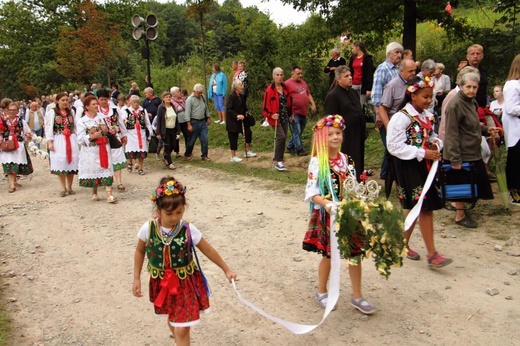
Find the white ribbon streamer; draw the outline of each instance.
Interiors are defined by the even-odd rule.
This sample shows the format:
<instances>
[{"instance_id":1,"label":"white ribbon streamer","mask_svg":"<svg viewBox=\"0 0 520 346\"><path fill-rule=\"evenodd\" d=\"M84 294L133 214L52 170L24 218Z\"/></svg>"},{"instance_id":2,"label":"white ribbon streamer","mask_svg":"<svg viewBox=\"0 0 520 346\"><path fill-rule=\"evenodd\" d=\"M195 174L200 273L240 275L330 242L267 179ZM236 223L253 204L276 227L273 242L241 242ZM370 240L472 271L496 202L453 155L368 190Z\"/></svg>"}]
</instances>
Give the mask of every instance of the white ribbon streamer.
<instances>
[{"instance_id":1,"label":"white ribbon streamer","mask_svg":"<svg viewBox=\"0 0 520 346\"><path fill-rule=\"evenodd\" d=\"M425 196L431 185L436 175L439 162L437 159L432 165L423 188L419 199L417 203L411 210L407 216L405 220L404 229L405 232L409 230L412 226L415 221L418 217L420 213Z\"/></svg>"},{"instance_id":2,"label":"white ribbon streamer","mask_svg":"<svg viewBox=\"0 0 520 346\"><path fill-rule=\"evenodd\" d=\"M267 313L242 297L239 291L237 290L235 280L232 281L233 287L239 300L250 308L268 319L281 325L286 328L294 334L304 334L313 330L323 323L326 319L339 299L340 287L340 274L341 270L340 261L340 256L338 246L338 241L335 230L335 214L330 214L330 238L331 260L331 271L329 277L328 299L322 320L317 325L307 325L295 323L278 318Z\"/></svg>"}]
</instances>

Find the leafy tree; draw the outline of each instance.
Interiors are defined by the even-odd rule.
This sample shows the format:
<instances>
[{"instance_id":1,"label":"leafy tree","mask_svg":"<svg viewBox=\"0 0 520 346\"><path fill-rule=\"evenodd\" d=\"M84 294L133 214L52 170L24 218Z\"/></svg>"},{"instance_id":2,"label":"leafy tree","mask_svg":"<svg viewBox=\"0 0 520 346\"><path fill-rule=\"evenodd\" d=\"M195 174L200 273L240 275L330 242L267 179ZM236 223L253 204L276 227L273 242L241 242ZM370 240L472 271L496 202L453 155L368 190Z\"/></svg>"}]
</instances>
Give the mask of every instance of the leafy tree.
<instances>
[{"instance_id":1,"label":"leafy tree","mask_svg":"<svg viewBox=\"0 0 520 346\"><path fill-rule=\"evenodd\" d=\"M206 40L204 27L209 24L205 21L205 16L210 12L214 10L215 0L187 0L186 2L188 6L187 10L185 14L187 18L193 19L197 21L200 27L201 50L202 60L202 67L204 84L206 84L206 73L205 50L205 44Z\"/></svg>"},{"instance_id":2,"label":"leafy tree","mask_svg":"<svg viewBox=\"0 0 520 346\"><path fill-rule=\"evenodd\" d=\"M376 44L382 45L396 29L402 33L404 46L415 51L416 39L416 23L427 21L435 21L442 24L447 28L453 28L453 33L464 34L462 22L448 15L444 10L446 3L441 1L421 0L379 1L368 2L364 0L281 0L287 4L292 4L294 8L301 10L317 10L327 18L329 24L337 33L347 28L356 33L377 32L378 36L374 37Z\"/></svg>"},{"instance_id":3,"label":"leafy tree","mask_svg":"<svg viewBox=\"0 0 520 346\"><path fill-rule=\"evenodd\" d=\"M105 67L109 76L111 65L119 58L118 47L120 40L120 30L121 25L108 22L106 13L98 10L97 5L90 0L84 0L78 7L79 12L77 20L78 25L77 29L71 31L69 27L62 27L61 33L56 50L56 55L58 66L58 72L62 75L75 81L88 83L90 78L97 72Z\"/></svg>"}]
</instances>

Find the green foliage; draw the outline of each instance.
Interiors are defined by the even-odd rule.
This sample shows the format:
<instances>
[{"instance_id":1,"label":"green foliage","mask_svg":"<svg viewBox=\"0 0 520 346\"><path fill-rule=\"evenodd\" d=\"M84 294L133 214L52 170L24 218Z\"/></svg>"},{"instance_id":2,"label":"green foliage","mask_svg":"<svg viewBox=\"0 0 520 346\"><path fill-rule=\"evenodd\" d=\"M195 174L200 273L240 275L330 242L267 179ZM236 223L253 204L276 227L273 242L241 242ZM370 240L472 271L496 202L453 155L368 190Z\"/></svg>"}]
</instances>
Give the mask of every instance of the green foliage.
<instances>
[{"instance_id":1,"label":"green foliage","mask_svg":"<svg viewBox=\"0 0 520 346\"><path fill-rule=\"evenodd\" d=\"M344 257L349 259L349 263L359 264L363 257L373 258L377 270L388 279L392 266L402 267L403 259L404 242L403 235L403 214L401 208L394 208L391 203L380 198L373 202L367 202L360 198L355 197L353 198L348 197L340 203L337 222L339 226L337 232L340 252ZM352 244L360 241L363 243L362 247L363 253L359 256L351 257Z\"/></svg>"}]
</instances>

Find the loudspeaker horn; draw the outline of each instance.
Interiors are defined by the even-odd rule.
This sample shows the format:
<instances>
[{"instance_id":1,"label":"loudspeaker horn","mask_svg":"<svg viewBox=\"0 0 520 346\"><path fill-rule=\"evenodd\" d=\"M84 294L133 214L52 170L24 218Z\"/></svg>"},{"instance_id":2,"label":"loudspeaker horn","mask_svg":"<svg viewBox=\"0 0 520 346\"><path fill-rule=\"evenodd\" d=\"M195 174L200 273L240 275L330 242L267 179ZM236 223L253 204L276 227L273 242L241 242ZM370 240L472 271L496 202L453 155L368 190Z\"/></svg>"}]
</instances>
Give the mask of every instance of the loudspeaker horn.
<instances>
[{"instance_id":1,"label":"loudspeaker horn","mask_svg":"<svg viewBox=\"0 0 520 346\"><path fill-rule=\"evenodd\" d=\"M132 36L135 40L139 40L143 37L145 33L141 28L137 27L135 28L134 28L132 32Z\"/></svg>"},{"instance_id":2,"label":"loudspeaker horn","mask_svg":"<svg viewBox=\"0 0 520 346\"><path fill-rule=\"evenodd\" d=\"M131 21L133 26L136 27L136 28L141 26L144 25L144 18L140 17L140 16L136 14L132 17Z\"/></svg>"},{"instance_id":3,"label":"loudspeaker horn","mask_svg":"<svg viewBox=\"0 0 520 346\"><path fill-rule=\"evenodd\" d=\"M151 14L147 16L146 21L147 25L150 27L156 27L158 24L158 19L156 15L152 14Z\"/></svg>"},{"instance_id":4,"label":"loudspeaker horn","mask_svg":"<svg viewBox=\"0 0 520 346\"><path fill-rule=\"evenodd\" d=\"M158 35L157 29L154 27L148 27L146 31L146 36L147 40L153 41L157 39Z\"/></svg>"}]
</instances>

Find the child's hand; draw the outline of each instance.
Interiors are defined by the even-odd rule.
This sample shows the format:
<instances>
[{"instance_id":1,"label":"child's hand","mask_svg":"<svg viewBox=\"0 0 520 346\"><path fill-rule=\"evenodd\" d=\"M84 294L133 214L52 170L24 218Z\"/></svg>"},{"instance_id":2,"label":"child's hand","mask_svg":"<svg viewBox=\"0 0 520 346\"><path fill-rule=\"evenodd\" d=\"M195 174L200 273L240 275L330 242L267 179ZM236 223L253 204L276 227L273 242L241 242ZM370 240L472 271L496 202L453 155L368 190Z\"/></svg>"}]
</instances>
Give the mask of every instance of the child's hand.
<instances>
[{"instance_id":1,"label":"child's hand","mask_svg":"<svg viewBox=\"0 0 520 346\"><path fill-rule=\"evenodd\" d=\"M233 278L236 282L237 278L237 274L236 274L232 271L229 269L228 268L225 272L226 277L227 277L229 282L231 283Z\"/></svg>"},{"instance_id":2,"label":"child's hand","mask_svg":"<svg viewBox=\"0 0 520 346\"><path fill-rule=\"evenodd\" d=\"M135 279L133 284L132 291L134 296L137 297L142 297L141 287L141 283L140 280Z\"/></svg>"}]
</instances>

